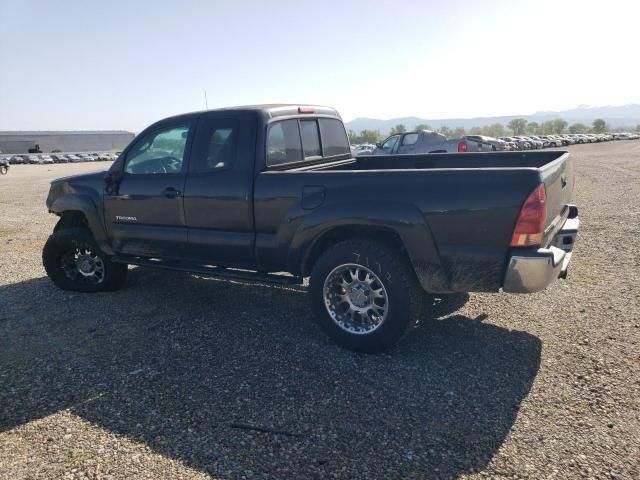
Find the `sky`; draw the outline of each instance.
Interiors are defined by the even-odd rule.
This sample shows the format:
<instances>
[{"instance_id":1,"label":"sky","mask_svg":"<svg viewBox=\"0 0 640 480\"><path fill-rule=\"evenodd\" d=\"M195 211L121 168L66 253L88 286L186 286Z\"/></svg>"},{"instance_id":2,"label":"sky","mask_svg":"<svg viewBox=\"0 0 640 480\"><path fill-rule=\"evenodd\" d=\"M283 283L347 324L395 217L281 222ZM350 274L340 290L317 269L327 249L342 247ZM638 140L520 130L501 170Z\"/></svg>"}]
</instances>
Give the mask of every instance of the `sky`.
<instances>
[{"instance_id":1,"label":"sky","mask_svg":"<svg viewBox=\"0 0 640 480\"><path fill-rule=\"evenodd\" d=\"M542 0L355 1L131 0L88 1L64 0L0 0L0 130L124 129L136 132L162 117L205 108L205 90L209 108L260 103L322 104L336 107L346 121L356 117L393 118L407 116L442 118L526 114L544 110L563 110L585 104L597 106L640 103L640 72L637 37L640 1Z\"/></svg>"}]
</instances>

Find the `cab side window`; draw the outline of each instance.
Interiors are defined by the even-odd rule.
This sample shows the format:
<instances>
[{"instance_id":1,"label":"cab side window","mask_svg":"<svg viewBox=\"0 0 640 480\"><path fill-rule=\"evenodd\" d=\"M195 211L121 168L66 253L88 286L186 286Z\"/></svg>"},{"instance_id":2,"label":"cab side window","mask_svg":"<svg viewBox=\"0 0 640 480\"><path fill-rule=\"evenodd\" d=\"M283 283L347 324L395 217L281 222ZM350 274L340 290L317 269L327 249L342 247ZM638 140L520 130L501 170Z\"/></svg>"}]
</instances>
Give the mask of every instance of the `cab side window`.
<instances>
[{"instance_id":1,"label":"cab side window","mask_svg":"<svg viewBox=\"0 0 640 480\"><path fill-rule=\"evenodd\" d=\"M405 146L409 146L413 145L417 142L419 135L419 133L408 133L410 134L405 134L402 141L402 145Z\"/></svg>"},{"instance_id":2,"label":"cab side window","mask_svg":"<svg viewBox=\"0 0 640 480\"><path fill-rule=\"evenodd\" d=\"M163 174L180 173L183 167L185 150L189 129L188 125L182 125L162 128L147 134L138 140L128 152L125 161L124 172L128 174Z\"/></svg>"},{"instance_id":3,"label":"cab side window","mask_svg":"<svg viewBox=\"0 0 640 480\"><path fill-rule=\"evenodd\" d=\"M396 135L388 138L382 145L382 150L388 153L389 153L393 150L397 143L400 137L400 135Z\"/></svg>"},{"instance_id":4,"label":"cab side window","mask_svg":"<svg viewBox=\"0 0 640 480\"><path fill-rule=\"evenodd\" d=\"M217 171L229 168L235 164L237 151L237 141L239 132L237 123L231 119L209 118L211 119L204 119L200 122L192 150L191 159L192 157L190 170L203 173Z\"/></svg>"}]
</instances>

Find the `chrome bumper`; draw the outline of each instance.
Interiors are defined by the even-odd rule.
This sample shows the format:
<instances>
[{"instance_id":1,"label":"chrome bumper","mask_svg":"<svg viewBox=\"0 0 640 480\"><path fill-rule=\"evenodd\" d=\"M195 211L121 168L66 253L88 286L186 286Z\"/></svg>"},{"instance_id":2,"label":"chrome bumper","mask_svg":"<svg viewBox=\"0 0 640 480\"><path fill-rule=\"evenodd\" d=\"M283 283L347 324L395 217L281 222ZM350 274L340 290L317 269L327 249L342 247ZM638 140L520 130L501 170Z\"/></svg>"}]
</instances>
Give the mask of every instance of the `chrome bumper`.
<instances>
[{"instance_id":1,"label":"chrome bumper","mask_svg":"<svg viewBox=\"0 0 640 480\"><path fill-rule=\"evenodd\" d=\"M570 216L556 235L548 248L518 251L511 256L508 265L503 284L503 291L511 293L531 293L543 290L558 278L566 278L569 263L571 259L572 251L577 235L579 227L578 212L576 206L570 206Z\"/></svg>"}]
</instances>

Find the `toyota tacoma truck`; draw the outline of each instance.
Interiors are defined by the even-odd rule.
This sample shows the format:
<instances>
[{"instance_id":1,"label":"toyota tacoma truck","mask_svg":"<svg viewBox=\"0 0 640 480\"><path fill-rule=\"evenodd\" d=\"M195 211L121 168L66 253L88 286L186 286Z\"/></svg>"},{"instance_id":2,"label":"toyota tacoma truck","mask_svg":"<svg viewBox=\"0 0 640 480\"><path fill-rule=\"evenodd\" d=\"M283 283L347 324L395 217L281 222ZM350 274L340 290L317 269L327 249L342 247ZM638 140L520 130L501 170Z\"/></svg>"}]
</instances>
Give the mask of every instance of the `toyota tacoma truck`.
<instances>
[{"instance_id":1,"label":"toyota tacoma truck","mask_svg":"<svg viewBox=\"0 0 640 480\"><path fill-rule=\"evenodd\" d=\"M568 152L429 154L404 154L353 158L343 123L336 110L320 106L262 105L190 113L161 120L137 135L107 171L53 180L46 203L49 211L61 217L43 249L43 263L49 277L61 289L84 292L113 291L123 286L129 265L191 272L214 277L300 285L309 276L309 298L319 325L337 344L357 351L378 352L396 343L419 317L423 296L459 292L495 292L530 293L540 291L566 273L579 226L578 210L571 202L575 172Z\"/></svg>"}]
</instances>

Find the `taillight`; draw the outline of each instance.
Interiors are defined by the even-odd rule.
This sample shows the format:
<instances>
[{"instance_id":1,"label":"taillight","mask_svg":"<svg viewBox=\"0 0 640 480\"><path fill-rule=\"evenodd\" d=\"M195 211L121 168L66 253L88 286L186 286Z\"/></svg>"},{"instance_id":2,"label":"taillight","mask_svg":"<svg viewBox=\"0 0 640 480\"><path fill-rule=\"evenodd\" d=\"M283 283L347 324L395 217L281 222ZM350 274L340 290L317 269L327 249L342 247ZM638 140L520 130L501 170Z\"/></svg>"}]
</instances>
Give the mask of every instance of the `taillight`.
<instances>
[{"instance_id":1,"label":"taillight","mask_svg":"<svg viewBox=\"0 0 640 480\"><path fill-rule=\"evenodd\" d=\"M315 109L312 107L299 106L298 111L300 114L305 113L309 114L310 113L315 113Z\"/></svg>"},{"instance_id":2,"label":"taillight","mask_svg":"<svg viewBox=\"0 0 640 480\"><path fill-rule=\"evenodd\" d=\"M467 152L468 150L468 146L466 141L460 141L458 144L458 152L463 153Z\"/></svg>"},{"instance_id":3,"label":"taillight","mask_svg":"<svg viewBox=\"0 0 640 480\"><path fill-rule=\"evenodd\" d=\"M511 247L519 247L538 246L542 243L546 216L546 192L544 184L540 184L528 197L521 208L516 225L513 232L511 243Z\"/></svg>"}]
</instances>

